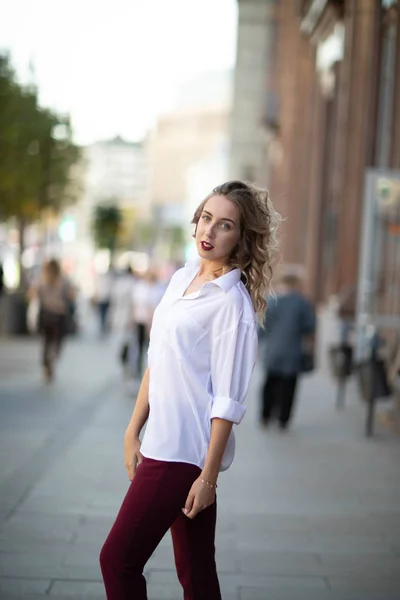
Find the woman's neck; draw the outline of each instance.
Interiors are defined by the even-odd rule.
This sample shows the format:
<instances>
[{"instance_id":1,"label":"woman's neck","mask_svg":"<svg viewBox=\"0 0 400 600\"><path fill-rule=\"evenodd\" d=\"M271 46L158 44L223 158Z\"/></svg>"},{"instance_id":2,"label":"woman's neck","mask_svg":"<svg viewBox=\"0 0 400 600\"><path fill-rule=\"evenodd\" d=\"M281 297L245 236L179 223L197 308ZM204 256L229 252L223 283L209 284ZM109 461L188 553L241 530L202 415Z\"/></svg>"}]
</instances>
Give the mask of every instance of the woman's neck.
<instances>
[{"instance_id":1,"label":"woman's neck","mask_svg":"<svg viewBox=\"0 0 400 600\"><path fill-rule=\"evenodd\" d=\"M222 275L225 266L225 263L210 261L202 259L200 263L200 269L199 267L198 277L205 279L214 279Z\"/></svg>"}]
</instances>

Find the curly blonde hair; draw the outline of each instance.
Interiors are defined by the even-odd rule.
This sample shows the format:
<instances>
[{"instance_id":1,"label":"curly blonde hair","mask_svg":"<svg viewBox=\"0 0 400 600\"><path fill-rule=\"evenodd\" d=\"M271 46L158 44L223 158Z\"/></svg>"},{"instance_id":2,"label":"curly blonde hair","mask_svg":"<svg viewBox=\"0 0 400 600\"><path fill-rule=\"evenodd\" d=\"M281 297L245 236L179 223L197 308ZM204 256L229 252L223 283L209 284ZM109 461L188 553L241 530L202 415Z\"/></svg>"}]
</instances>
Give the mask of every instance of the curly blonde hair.
<instances>
[{"instance_id":1,"label":"curly blonde hair","mask_svg":"<svg viewBox=\"0 0 400 600\"><path fill-rule=\"evenodd\" d=\"M224 196L230 200L238 207L240 215L240 241L223 270L224 273L234 268L239 268L242 274L241 278L250 296L260 324L263 325L266 308L266 301L265 297L270 290L271 282L278 249L277 230L282 219L278 212L274 209L267 190L259 188L253 184L239 181L230 181L214 188L210 194L204 199L195 212L192 222L196 227L199 221L206 202L213 196L218 195Z\"/></svg>"}]
</instances>

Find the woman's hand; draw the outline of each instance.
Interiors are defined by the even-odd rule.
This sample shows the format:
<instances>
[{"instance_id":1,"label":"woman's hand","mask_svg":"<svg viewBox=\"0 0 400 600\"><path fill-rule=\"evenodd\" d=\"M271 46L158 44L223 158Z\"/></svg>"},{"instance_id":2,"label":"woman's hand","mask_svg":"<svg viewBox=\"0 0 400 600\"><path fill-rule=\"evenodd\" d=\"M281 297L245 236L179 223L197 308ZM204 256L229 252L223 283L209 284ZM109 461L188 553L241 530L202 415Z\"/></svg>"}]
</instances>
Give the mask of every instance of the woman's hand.
<instances>
[{"instance_id":1,"label":"woman's hand","mask_svg":"<svg viewBox=\"0 0 400 600\"><path fill-rule=\"evenodd\" d=\"M185 515L189 518L192 519L201 511L208 507L215 502L215 488L210 487L207 483L202 483L202 476L200 476L193 484L188 495L185 506L182 510Z\"/></svg>"},{"instance_id":2,"label":"woman's hand","mask_svg":"<svg viewBox=\"0 0 400 600\"><path fill-rule=\"evenodd\" d=\"M128 478L132 481L135 475L137 467L142 461L143 457L140 452L141 444L140 440L127 431L125 435L124 446L124 456L126 471L127 469Z\"/></svg>"}]
</instances>

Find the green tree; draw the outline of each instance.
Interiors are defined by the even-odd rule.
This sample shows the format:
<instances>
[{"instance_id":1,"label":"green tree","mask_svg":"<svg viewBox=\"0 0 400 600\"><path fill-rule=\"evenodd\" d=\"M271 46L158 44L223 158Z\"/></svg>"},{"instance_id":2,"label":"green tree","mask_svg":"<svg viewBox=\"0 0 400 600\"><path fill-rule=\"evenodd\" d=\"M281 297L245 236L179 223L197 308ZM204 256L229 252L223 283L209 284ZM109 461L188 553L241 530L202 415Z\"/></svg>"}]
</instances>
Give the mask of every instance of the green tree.
<instances>
[{"instance_id":1,"label":"green tree","mask_svg":"<svg viewBox=\"0 0 400 600\"><path fill-rule=\"evenodd\" d=\"M176 259L176 260L181 259L184 255L186 240L185 231L183 227L179 226L173 226L169 231L169 242L170 254L171 258Z\"/></svg>"},{"instance_id":2,"label":"green tree","mask_svg":"<svg viewBox=\"0 0 400 600\"><path fill-rule=\"evenodd\" d=\"M72 129L68 117L62 116L51 110L39 106L37 90L34 86L23 86L18 83L8 57L0 54L0 219L16 218L20 232L20 250L23 251L23 234L26 224L40 219L42 212L46 209L51 209L56 212L76 199L72 183L72 168L80 159L80 150L72 141Z\"/></svg>"},{"instance_id":3,"label":"green tree","mask_svg":"<svg viewBox=\"0 0 400 600\"><path fill-rule=\"evenodd\" d=\"M158 226L154 222L146 221L138 221L135 225L133 232L132 241L133 247L134 249L150 253L153 247L156 242L159 231Z\"/></svg>"},{"instance_id":4,"label":"green tree","mask_svg":"<svg viewBox=\"0 0 400 600\"><path fill-rule=\"evenodd\" d=\"M118 235L120 231L122 223L122 214L120 209L114 201L110 200L109 202L97 205L94 209L92 224L92 228L95 244L98 248L109 249L112 254L115 249L117 244Z\"/></svg>"}]
</instances>

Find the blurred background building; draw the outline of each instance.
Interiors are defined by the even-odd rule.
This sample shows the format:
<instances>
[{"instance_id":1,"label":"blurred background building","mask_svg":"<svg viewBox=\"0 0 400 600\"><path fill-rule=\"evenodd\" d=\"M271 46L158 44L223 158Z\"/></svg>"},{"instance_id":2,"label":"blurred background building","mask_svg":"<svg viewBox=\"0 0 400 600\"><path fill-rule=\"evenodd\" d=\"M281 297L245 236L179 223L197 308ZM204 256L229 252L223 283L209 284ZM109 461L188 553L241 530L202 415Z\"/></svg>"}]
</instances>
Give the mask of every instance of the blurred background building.
<instances>
[{"instance_id":1,"label":"blurred background building","mask_svg":"<svg viewBox=\"0 0 400 600\"><path fill-rule=\"evenodd\" d=\"M120 243L123 249L132 249L134 242L135 226L139 220L148 220L150 215L148 148L147 141L129 142L118 136L110 140L96 142L83 148L81 166L82 193L79 202L69 208L63 219L74 223L74 235L64 242L69 245L65 252L73 263L73 274L85 287L85 291L89 294L92 290L96 261L96 249L93 236L93 215L97 206L110 204L114 205L120 210L122 219L122 230L120 234ZM105 256L105 262L100 259L100 264L108 265L111 257Z\"/></svg>"},{"instance_id":2,"label":"blurred background building","mask_svg":"<svg viewBox=\"0 0 400 600\"><path fill-rule=\"evenodd\" d=\"M221 181L226 179L228 175L229 130L232 89L232 71L211 71L203 73L181 86L175 105L170 111L159 116L150 144L151 167L150 188L151 208L154 222L163 228L182 228L184 240L189 243L191 229L189 225L195 209L205 195Z\"/></svg>"}]
</instances>

